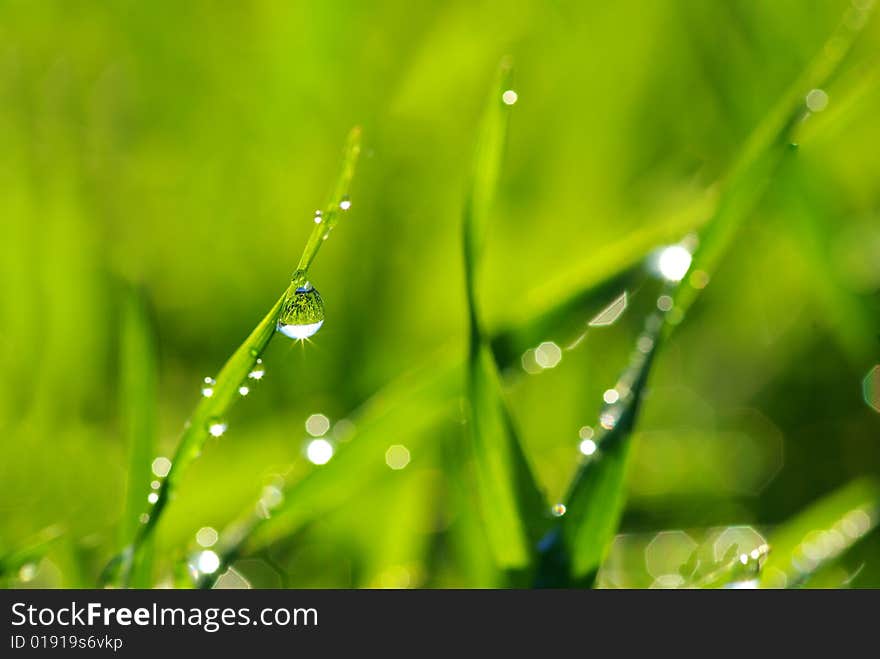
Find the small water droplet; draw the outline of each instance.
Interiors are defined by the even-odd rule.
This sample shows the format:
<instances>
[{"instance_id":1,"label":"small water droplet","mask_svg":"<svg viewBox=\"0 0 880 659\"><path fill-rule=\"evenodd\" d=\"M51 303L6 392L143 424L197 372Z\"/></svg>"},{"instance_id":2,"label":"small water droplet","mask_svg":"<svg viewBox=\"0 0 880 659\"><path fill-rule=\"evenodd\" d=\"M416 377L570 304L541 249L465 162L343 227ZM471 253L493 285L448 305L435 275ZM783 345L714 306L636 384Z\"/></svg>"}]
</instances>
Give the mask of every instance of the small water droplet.
<instances>
[{"instance_id":1,"label":"small water droplet","mask_svg":"<svg viewBox=\"0 0 880 659\"><path fill-rule=\"evenodd\" d=\"M150 518L149 514L145 513L142 513L139 517L139 523L144 524L148 523L148 522Z\"/></svg>"},{"instance_id":2,"label":"small water droplet","mask_svg":"<svg viewBox=\"0 0 880 659\"><path fill-rule=\"evenodd\" d=\"M155 490L159 489L161 484L159 480L155 480L151 482L151 488Z\"/></svg>"},{"instance_id":3,"label":"small water droplet","mask_svg":"<svg viewBox=\"0 0 880 659\"><path fill-rule=\"evenodd\" d=\"M316 224L320 224L322 220L322 215L321 211L316 211L314 217L314 221Z\"/></svg>"},{"instance_id":4,"label":"small water droplet","mask_svg":"<svg viewBox=\"0 0 880 659\"><path fill-rule=\"evenodd\" d=\"M250 393L250 389L247 385L243 385L239 387L238 392L241 396L246 396Z\"/></svg>"},{"instance_id":5,"label":"small water droplet","mask_svg":"<svg viewBox=\"0 0 880 659\"><path fill-rule=\"evenodd\" d=\"M618 420L617 414L607 411L600 414L599 421L601 426L607 430L610 430L614 428Z\"/></svg>"},{"instance_id":6,"label":"small water droplet","mask_svg":"<svg viewBox=\"0 0 880 659\"><path fill-rule=\"evenodd\" d=\"M619 392L615 389L609 389L604 392L603 397L604 402L608 404L612 404L617 402L620 398Z\"/></svg>"},{"instance_id":7,"label":"small water droplet","mask_svg":"<svg viewBox=\"0 0 880 659\"><path fill-rule=\"evenodd\" d=\"M292 339L303 340L312 336L322 327L324 320L324 308L323 301L319 293L305 278L304 273L295 273L293 282L297 282L297 286L292 293L288 295L283 303L277 326L278 331Z\"/></svg>"},{"instance_id":8,"label":"small water droplet","mask_svg":"<svg viewBox=\"0 0 880 659\"><path fill-rule=\"evenodd\" d=\"M511 89L505 90L502 95L502 99L503 103L510 106L516 103L518 99L518 96L517 92Z\"/></svg>"},{"instance_id":9,"label":"small water droplet","mask_svg":"<svg viewBox=\"0 0 880 659\"><path fill-rule=\"evenodd\" d=\"M33 563L26 563L20 567L18 574L19 580L23 582L28 582L34 579L36 575L37 571L37 565Z\"/></svg>"},{"instance_id":10,"label":"small water droplet","mask_svg":"<svg viewBox=\"0 0 880 659\"><path fill-rule=\"evenodd\" d=\"M170 471L172 464L170 460L164 456L160 456L155 458L151 465L153 473L157 476L161 478L165 477Z\"/></svg>"},{"instance_id":11,"label":"small water droplet","mask_svg":"<svg viewBox=\"0 0 880 659\"><path fill-rule=\"evenodd\" d=\"M218 437L222 436L225 432L227 428L227 424L221 421L217 420L213 420L208 422L207 428L210 435L214 437Z\"/></svg>"},{"instance_id":12,"label":"small water droplet","mask_svg":"<svg viewBox=\"0 0 880 659\"><path fill-rule=\"evenodd\" d=\"M673 300L671 296L665 294L660 296L657 301L657 308L662 311L667 312L672 309L673 305Z\"/></svg>"},{"instance_id":13,"label":"small water droplet","mask_svg":"<svg viewBox=\"0 0 880 659\"><path fill-rule=\"evenodd\" d=\"M309 442L306 448L306 455L310 462L317 465L324 465L332 458L334 451L333 445L326 439L315 439Z\"/></svg>"},{"instance_id":14,"label":"small water droplet","mask_svg":"<svg viewBox=\"0 0 880 659\"><path fill-rule=\"evenodd\" d=\"M148 495L147 499L150 504L154 504L158 501L159 497L158 493L154 492L150 492Z\"/></svg>"},{"instance_id":15,"label":"small water droplet","mask_svg":"<svg viewBox=\"0 0 880 659\"><path fill-rule=\"evenodd\" d=\"M580 442L579 447L580 452L584 455L587 456L593 455L597 449L597 445L595 441L591 439L585 439Z\"/></svg>"},{"instance_id":16,"label":"small water droplet","mask_svg":"<svg viewBox=\"0 0 880 659\"><path fill-rule=\"evenodd\" d=\"M339 204L339 208L344 211L350 210L351 206L351 202L347 194L342 198Z\"/></svg>"},{"instance_id":17,"label":"small water droplet","mask_svg":"<svg viewBox=\"0 0 880 659\"><path fill-rule=\"evenodd\" d=\"M201 527L196 534L196 542L201 546L207 548L212 546L217 543L219 536L218 532L213 527Z\"/></svg>"},{"instance_id":18,"label":"small water droplet","mask_svg":"<svg viewBox=\"0 0 880 659\"><path fill-rule=\"evenodd\" d=\"M247 377L254 380L258 380L262 379L265 374L265 369L263 365L262 359L257 359L255 365L249 373Z\"/></svg>"},{"instance_id":19,"label":"small water droplet","mask_svg":"<svg viewBox=\"0 0 880 659\"><path fill-rule=\"evenodd\" d=\"M829 100L828 94L823 89L813 89L805 96L805 103L808 109L812 112L820 112L827 108Z\"/></svg>"},{"instance_id":20,"label":"small water droplet","mask_svg":"<svg viewBox=\"0 0 880 659\"><path fill-rule=\"evenodd\" d=\"M560 517L565 514L567 509L565 505L561 503L558 503L553 506L551 510L552 514L556 517Z\"/></svg>"},{"instance_id":21,"label":"small water droplet","mask_svg":"<svg viewBox=\"0 0 880 659\"><path fill-rule=\"evenodd\" d=\"M203 380L203 386L201 392L204 397L211 397L214 391L213 388L216 382L212 377L205 377Z\"/></svg>"}]
</instances>

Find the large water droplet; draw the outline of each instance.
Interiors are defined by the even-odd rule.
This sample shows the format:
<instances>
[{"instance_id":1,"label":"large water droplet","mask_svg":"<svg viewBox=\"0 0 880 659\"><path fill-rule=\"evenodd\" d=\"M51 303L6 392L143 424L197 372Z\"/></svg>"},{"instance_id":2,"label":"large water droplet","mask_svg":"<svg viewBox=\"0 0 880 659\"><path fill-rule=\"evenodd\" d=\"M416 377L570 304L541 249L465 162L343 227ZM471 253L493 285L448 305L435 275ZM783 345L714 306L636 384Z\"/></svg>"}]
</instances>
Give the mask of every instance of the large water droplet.
<instances>
[{"instance_id":1,"label":"large water droplet","mask_svg":"<svg viewBox=\"0 0 880 659\"><path fill-rule=\"evenodd\" d=\"M324 321L324 308L323 301L318 291L297 272L293 278L298 284L293 293L288 295L283 304L277 326L278 331L293 339L304 340L315 334L321 327Z\"/></svg>"}]
</instances>

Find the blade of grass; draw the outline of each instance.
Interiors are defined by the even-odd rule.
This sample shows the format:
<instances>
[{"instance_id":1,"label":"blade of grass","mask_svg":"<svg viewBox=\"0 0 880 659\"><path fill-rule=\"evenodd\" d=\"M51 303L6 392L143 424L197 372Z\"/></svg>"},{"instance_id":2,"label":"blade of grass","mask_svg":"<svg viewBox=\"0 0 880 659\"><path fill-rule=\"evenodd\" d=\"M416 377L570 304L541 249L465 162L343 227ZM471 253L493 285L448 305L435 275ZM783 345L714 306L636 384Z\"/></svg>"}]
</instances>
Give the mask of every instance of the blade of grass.
<instances>
[{"instance_id":1,"label":"blade of grass","mask_svg":"<svg viewBox=\"0 0 880 659\"><path fill-rule=\"evenodd\" d=\"M231 406L240 398L238 388L252 370L275 333L278 315L288 295L292 295L305 278L308 270L320 246L338 221L341 204L347 200L348 192L360 151L361 128L355 127L349 134L344 151L342 168L320 222L315 224L291 283L252 332L225 363L212 386L212 394L200 400L186 425L167 476L162 481L151 507L145 514L132 542L118 560L123 584L129 585L131 565L136 563L145 543L153 534L157 523L189 465L198 457L211 434L211 427L221 423ZM113 572L112 568L104 572L108 579Z\"/></svg>"},{"instance_id":2,"label":"blade of grass","mask_svg":"<svg viewBox=\"0 0 880 659\"><path fill-rule=\"evenodd\" d=\"M479 315L478 292L478 270L491 208L498 182L505 145L510 106L502 97L510 85L510 64L503 62L493 86L477 140L463 215L463 237L466 290L469 315L470 345L466 368L466 396L468 411L468 427L475 464L477 493L489 544L499 566L513 576L531 568L536 529L546 515L546 509L517 436L504 400L496 365Z\"/></svg>"},{"instance_id":3,"label":"blade of grass","mask_svg":"<svg viewBox=\"0 0 880 659\"><path fill-rule=\"evenodd\" d=\"M38 563L48 553L51 548L63 535L63 530L57 526L51 526L42 530L19 547L0 555L0 583L5 587L10 587L12 583L17 577L19 572L24 566Z\"/></svg>"},{"instance_id":4,"label":"blade of grass","mask_svg":"<svg viewBox=\"0 0 880 659\"><path fill-rule=\"evenodd\" d=\"M332 459L325 465L315 467L297 481L288 483L283 488L280 499L264 497L221 532L215 551L220 559L220 567L211 574L200 575L198 585L203 588L210 587L225 568L240 556L250 554L283 537L291 535L308 523L350 500L361 489L389 471L384 459L390 437L406 437L406 444L414 455L418 452L428 430L445 420L452 420L460 393L461 367L449 352L443 351L424 366L400 378L369 399L362 407L349 416L353 430L351 436L338 438L338 445ZM437 363L449 364L438 370Z\"/></svg>"},{"instance_id":5,"label":"blade of grass","mask_svg":"<svg viewBox=\"0 0 880 659\"><path fill-rule=\"evenodd\" d=\"M799 587L812 575L835 559L875 528L880 520L880 485L877 481L865 479L853 482L818 501L796 516L775 529L769 539L773 551L766 563L760 581L761 588Z\"/></svg>"},{"instance_id":6,"label":"blade of grass","mask_svg":"<svg viewBox=\"0 0 880 659\"><path fill-rule=\"evenodd\" d=\"M128 289L123 303L122 324L120 338L120 404L124 434L128 447L128 479L125 506L122 521L122 538L123 546L134 542L140 523L138 518L144 509L146 492L150 492L151 473L150 464L156 454L157 416L157 376L156 349L150 320L142 293L135 288ZM130 584L136 588L151 587L152 541L147 541L131 567Z\"/></svg>"},{"instance_id":7,"label":"blade of grass","mask_svg":"<svg viewBox=\"0 0 880 659\"><path fill-rule=\"evenodd\" d=\"M616 404L616 423L597 439L598 452L583 463L576 474L566 499L566 513L559 525L545 540L542 549L542 567L539 573L542 586L591 585L619 523L623 507L626 462L632 429L651 362L662 339L666 338L681 321L706 282L692 276L688 282L671 290L671 313L664 314L654 335L650 337L652 347L640 365L631 364L622 379L631 381ZM823 86L835 72L854 41L859 29L844 20L815 60L769 112L750 137L728 175L715 213L707 225L693 258L692 271L707 275L713 272L730 246L739 228L756 206L790 148L792 136L806 112L804 98L809 90Z\"/></svg>"}]
</instances>

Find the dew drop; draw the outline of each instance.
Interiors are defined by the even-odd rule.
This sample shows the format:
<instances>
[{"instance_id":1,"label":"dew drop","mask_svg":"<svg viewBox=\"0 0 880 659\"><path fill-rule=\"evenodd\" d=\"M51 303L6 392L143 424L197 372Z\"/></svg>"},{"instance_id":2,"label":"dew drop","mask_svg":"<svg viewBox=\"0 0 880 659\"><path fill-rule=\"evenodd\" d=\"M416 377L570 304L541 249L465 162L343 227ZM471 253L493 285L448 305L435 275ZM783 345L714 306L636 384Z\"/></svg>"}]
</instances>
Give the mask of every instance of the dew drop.
<instances>
[{"instance_id":1,"label":"dew drop","mask_svg":"<svg viewBox=\"0 0 880 659\"><path fill-rule=\"evenodd\" d=\"M161 483L157 480L153 480L150 485L152 489L157 490L160 488Z\"/></svg>"},{"instance_id":2,"label":"dew drop","mask_svg":"<svg viewBox=\"0 0 880 659\"><path fill-rule=\"evenodd\" d=\"M321 327L324 321L324 308L323 301L319 293L305 278L303 273L296 272L293 279L298 284L293 293L288 295L283 304L277 326L278 331L292 339L304 340L314 335Z\"/></svg>"},{"instance_id":3,"label":"dew drop","mask_svg":"<svg viewBox=\"0 0 880 659\"><path fill-rule=\"evenodd\" d=\"M203 385L201 391L202 395L207 398L213 396L214 390L213 388L216 383L214 379L210 377L205 377L203 380Z\"/></svg>"},{"instance_id":4,"label":"dew drop","mask_svg":"<svg viewBox=\"0 0 880 659\"><path fill-rule=\"evenodd\" d=\"M265 374L265 367L263 366L262 359L257 359L255 365L249 373L247 378L254 380L258 380L262 379Z\"/></svg>"},{"instance_id":5,"label":"dew drop","mask_svg":"<svg viewBox=\"0 0 880 659\"><path fill-rule=\"evenodd\" d=\"M582 454L586 456L590 456L594 454L597 449L597 445L595 441L591 439L583 439L579 445L579 449Z\"/></svg>"},{"instance_id":6,"label":"dew drop","mask_svg":"<svg viewBox=\"0 0 880 659\"><path fill-rule=\"evenodd\" d=\"M241 396L246 396L250 393L250 389L247 385L243 385L239 387L238 392Z\"/></svg>"},{"instance_id":7,"label":"dew drop","mask_svg":"<svg viewBox=\"0 0 880 659\"><path fill-rule=\"evenodd\" d=\"M158 501L159 497L158 493L154 492L150 492L148 495L147 499L150 504L154 504Z\"/></svg>"},{"instance_id":8,"label":"dew drop","mask_svg":"<svg viewBox=\"0 0 880 659\"><path fill-rule=\"evenodd\" d=\"M139 521L141 524L145 524L149 522L150 516L146 513L142 513L139 517Z\"/></svg>"},{"instance_id":9,"label":"dew drop","mask_svg":"<svg viewBox=\"0 0 880 659\"><path fill-rule=\"evenodd\" d=\"M567 510L565 505L561 503L558 503L553 506L551 510L552 514L556 517L560 517L565 514L566 510Z\"/></svg>"},{"instance_id":10,"label":"dew drop","mask_svg":"<svg viewBox=\"0 0 880 659\"><path fill-rule=\"evenodd\" d=\"M217 420L209 421L207 428L210 435L214 437L219 437L223 435L227 429L227 424L221 421Z\"/></svg>"},{"instance_id":11,"label":"dew drop","mask_svg":"<svg viewBox=\"0 0 880 659\"><path fill-rule=\"evenodd\" d=\"M341 200L339 204L339 208L344 211L350 210L351 206L351 202L347 194Z\"/></svg>"},{"instance_id":12,"label":"dew drop","mask_svg":"<svg viewBox=\"0 0 880 659\"><path fill-rule=\"evenodd\" d=\"M511 89L505 90L502 95L502 100L504 104L508 105L512 105L516 103L518 99L518 95L517 92Z\"/></svg>"},{"instance_id":13,"label":"dew drop","mask_svg":"<svg viewBox=\"0 0 880 659\"><path fill-rule=\"evenodd\" d=\"M315 213L314 217L314 221L316 224L320 224L322 220L322 213L320 210L316 210Z\"/></svg>"}]
</instances>

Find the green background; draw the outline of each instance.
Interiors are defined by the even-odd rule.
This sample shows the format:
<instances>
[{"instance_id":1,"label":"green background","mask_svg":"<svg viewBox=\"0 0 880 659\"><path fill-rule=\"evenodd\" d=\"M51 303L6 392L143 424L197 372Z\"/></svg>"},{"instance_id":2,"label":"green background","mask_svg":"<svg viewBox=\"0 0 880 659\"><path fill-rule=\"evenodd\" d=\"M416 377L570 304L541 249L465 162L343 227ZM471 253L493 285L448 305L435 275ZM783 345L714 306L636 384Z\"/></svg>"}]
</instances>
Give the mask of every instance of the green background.
<instances>
[{"instance_id":1,"label":"green background","mask_svg":"<svg viewBox=\"0 0 880 659\"><path fill-rule=\"evenodd\" d=\"M128 460L120 411L119 328L128 289L140 288L149 307L159 355L158 453L170 456L205 375L213 375L283 290L335 176L346 131L362 124L364 148L348 211L310 273L326 304L326 323L310 343L300 346L278 335L264 358L267 375L231 414L227 434L207 446L162 522L157 548L157 580L193 548L196 529L223 526L253 502L266 482L293 465L293 480L312 469L303 456L306 417L320 412L337 422L402 373L465 351L467 330L461 251L461 208L478 121L498 60L513 55L518 99L511 116L509 145L487 241L481 298L491 325L551 302L554 283L603 259L649 230L672 226L721 179L751 130L818 51L848 5L842 1L719 2L650 0L634 2L0 2L0 471L0 552L14 549L51 524L65 532L32 581L36 585L88 586L118 546ZM880 105L876 69L880 30L875 19L828 92L829 109L811 118L796 158L786 166L681 328L661 353L637 431L623 531L640 547L661 529L687 529L696 539L707 529L742 523L766 529L857 476L880 473L880 416L865 403L861 382L880 358L880 148ZM406 444L413 458L405 470L386 467L383 445L355 468L370 478L340 497L303 526L239 568L255 586L474 586L494 583L467 482L453 477L448 466L463 435L459 411L438 412L422 433L390 432L386 444ZM609 329L595 330L552 371L507 378L510 407L549 501L561 497L577 462L578 428L595 422L602 395L624 366L646 304L635 289L629 313ZM842 569L864 565L858 585L880 585L875 536ZM634 559L619 583L650 584L640 560Z\"/></svg>"}]
</instances>

